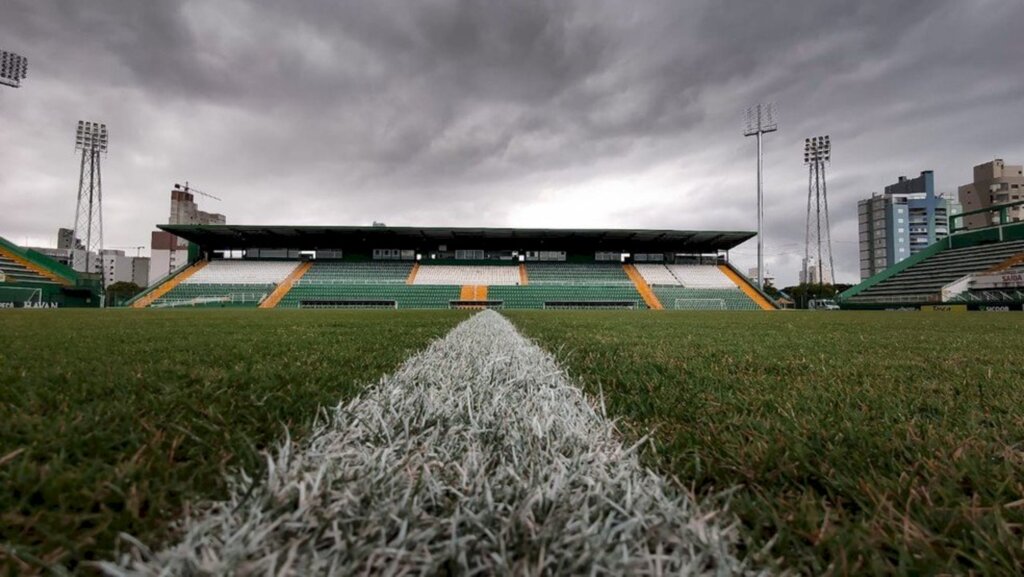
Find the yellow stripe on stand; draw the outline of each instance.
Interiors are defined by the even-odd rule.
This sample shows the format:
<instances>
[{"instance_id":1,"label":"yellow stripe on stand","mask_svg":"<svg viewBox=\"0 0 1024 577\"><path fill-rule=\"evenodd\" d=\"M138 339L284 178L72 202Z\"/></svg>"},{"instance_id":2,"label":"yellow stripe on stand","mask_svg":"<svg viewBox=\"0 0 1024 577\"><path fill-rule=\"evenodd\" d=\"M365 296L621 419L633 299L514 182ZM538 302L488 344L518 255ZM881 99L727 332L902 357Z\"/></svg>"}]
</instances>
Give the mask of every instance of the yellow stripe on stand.
<instances>
[{"instance_id":1,"label":"yellow stripe on stand","mask_svg":"<svg viewBox=\"0 0 1024 577\"><path fill-rule=\"evenodd\" d=\"M521 263L519 265L519 270L520 286L528 286L528 276L525 264Z\"/></svg>"},{"instance_id":2,"label":"yellow stripe on stand","mask_svg":"<svg viewBox=\"0 0 1024 577\"><path fill-rule=\"evenodd\" d=\"M460 295L459 300L464 301L471 301L475 300L475 293L476 285L462 285L460 291Z\"/></svg>"},{"instance_id":3,"label":"yellow stripe on stand","mask_svg":"<svg viewBox=\"0 0 1024 577\"><path fill-rule=\"evenodd\" d=\"M627 275L632 281L637 291L642 297L649 308L656 310L663 310L663 306L634 265L626 263L623 267Z\"/></svg>"},{"instance_id":4,"label":"yellow stripe on stand","mask_svg":"<svg viewBox=\"0 0 1024 577\"><path fill-rule=\"evenodd\" d=\"M1014 255L985 271L983 272L988 273L1001 272L1019 264L1024 263L1024 252Z\"/></svg>"},{"instance_id":5,"label":"yellow stripe on stand","mask_svg":"<svg viewBox=\"0 0 1024 577\"><path fill-rule=\"evenodd\" d=\"M418 262L413 264L413 266L406 280L406 285L413 285L418 272L420 266Z\"/></svg>"},{"instance_id":6,"label":"yellow stripe on stand","mask_svg":"<svg viewBox=\"0 0 1024 577\"><path fill-rule=\"evenodd\" d=\"M70 285L69 281L42 267L32 262L22 258L15 253L9 252L0 246L0 254L42 277L46 278L54 282L64 285Z\"/></svg>"},{"instance_id":7,"label":"yellow stripe on stand","mask_svg":"<svg viewBox=\"0 0 1024 577\"><path fill-rule=\"evenodd\" d=\"M488 293L488 286L484 285L477 285L475 292L475 300L480 301L486 301Z\"/></svg>"},{"instance_id":8,"label":"yellow stripe on stand","mask_svg":"<svg viewBox=\"0 0 1024 577\"><path fill-rule=\"evenodd\" d=\"M198 261L190 267L168 280L164 283L132 304L132 308L144 308L150 305L154 301L168 293L182 282L206 266L207 261Z\"/></svg>"},{"instance_id":9,"label":"yellow stripe on stand","mask_svg":"<svg viewBox=\"0 0 1024 577\"><path fill-rule=\"evenodd\" d=\"M750 298L763 310L776 310L776 307L769 301L749 283L735 272L730 266L722 264L717 267L727 276Z\"/></svg>"},{"instance_id":10,"label":"yellow stripe on stand","mask_svg":"<svg viewBox=\"0 0 1024 577\"><path fill-rule=\"evenodd\" d=\"M292 271L259 306L261 309L274 308L291 289L296 281L303 277L314 264L310 261L306 261L301 264Z\"/></svg>"}]
</instances>

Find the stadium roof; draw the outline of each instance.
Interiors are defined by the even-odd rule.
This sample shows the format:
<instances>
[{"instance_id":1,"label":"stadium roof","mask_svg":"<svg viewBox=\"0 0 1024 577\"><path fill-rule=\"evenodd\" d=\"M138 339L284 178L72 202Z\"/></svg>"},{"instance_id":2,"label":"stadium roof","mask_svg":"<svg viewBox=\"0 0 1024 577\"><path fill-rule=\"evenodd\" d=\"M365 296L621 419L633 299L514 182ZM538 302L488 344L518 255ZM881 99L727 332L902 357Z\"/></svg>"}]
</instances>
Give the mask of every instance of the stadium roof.
<instances>
[{"instance_id":1,"label":"stadium roof","mask_svg":"<svg viewBox=\"0 0 1024 577\"><path fill-rule=\"evenodd\" d=\"M409 227L379 226L367 227L345 226L267 226L245 225L159 225L159 228L199 245L205 250L233 250L249 248L287 248L305 250L320 249L387 248L414 249L422 253L436 251L443 245L445 250L468 249L497 250L559 250L582 252L600 251L686 253L712 253L733 248L756 235L751 231L701 231L626 229L560 229Z\"/></svg>"}]
</instances>

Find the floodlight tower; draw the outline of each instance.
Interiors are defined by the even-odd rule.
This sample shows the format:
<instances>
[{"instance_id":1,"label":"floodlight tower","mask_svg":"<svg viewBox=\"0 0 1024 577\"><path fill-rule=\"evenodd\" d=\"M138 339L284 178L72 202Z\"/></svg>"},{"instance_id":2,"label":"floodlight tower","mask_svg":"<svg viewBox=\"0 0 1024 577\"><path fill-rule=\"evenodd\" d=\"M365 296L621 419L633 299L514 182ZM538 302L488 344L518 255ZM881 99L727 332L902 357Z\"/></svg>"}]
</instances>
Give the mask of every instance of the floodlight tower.
<instances>
[{"instance_id":1,"label":"floodlight tower","mask_svg":"<svg viewBox=\"0 0 1024 577\"><path fill-rule=\"evenodd\" d=\"M805 138L804 162L808 167L808 190L807 223L805 242L804 275L805 282L810 284L812 279L809 275L809 260L812 255L812 241L816 247L817 257L816 265L819 284L824 284L826 276L824 267L827 259L830 283L835 283L835 275L830 234L830 224L825 173L825 166L831 161L831 145L829 135Z\"/></svg>"},{"instance_id":2,"label":"floodlight tower","mask_svg":"<svg viewBox=\"0 0 1024 577\"><path fill-rule=\"evenodd\" d=\"M74 243L82 242L85 253L84 271L93 272L90 266L90 260L93 253L99 260L103 246L102 189L100 154L106 153L108 145L107 125L79 120L76 135L76 150L81 150L80 176L75 220ZM88 173L85 171L88 164Z\"/></svg>"},{"instance_id":3,"label":"floodlight tower","mask_svg":"<svg viewBox=\"0 0 1024 577\"><path fill-rule=\"evenodd\" d=\"M6 51L0 51L0 84L16 88L20 87L20 83L27 75L27 58L14 53Z\"/></svg>"},{"instance_id":4,"label":"floodlight tower","mask_svg":"<svg viewBox=\"0 0 1024 577\"><path fill-rule=\"evenodd\" d=\"M763 163L762 144L762 134L777 131L777 125L775 121L775 108L773 103L759 104L747 108L744 137L756 136L757 150L757 216L758 244L757 248L758 258L758 275L757 282L759 288L764 289L763 232L763 184L762 167Z\"/></svg>"}]
</instances>

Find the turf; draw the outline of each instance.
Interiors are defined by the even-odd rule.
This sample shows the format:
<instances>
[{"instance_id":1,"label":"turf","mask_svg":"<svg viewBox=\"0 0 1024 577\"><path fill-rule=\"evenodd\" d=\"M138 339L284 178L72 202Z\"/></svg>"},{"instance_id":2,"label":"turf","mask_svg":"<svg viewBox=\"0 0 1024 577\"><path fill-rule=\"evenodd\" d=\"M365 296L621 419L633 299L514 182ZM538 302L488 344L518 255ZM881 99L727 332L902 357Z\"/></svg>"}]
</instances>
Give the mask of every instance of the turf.
<instances>
[{"instance_id":1,"label":"turf","mask_svg":"<svg viewBox=\"0 0 1024 577\"><path fill-rule=\"evenodd\" d=\"M240 466L257 473L264 465L258 453L281 439L286 427L294 436L307 433L320 407L336 405L398 366L404 359L469 315L465 312L327 311L67 311L0 311L0 574L36 571L45 566L81 570L90 560L110 559L118 532L128 532L151 544L167 538L169 523L181 516L189 501L225 497L224 473Z\"/></svg>"},{"instance_id":2,"label":"turf","mask_svg":"<svg viewBox=\"0 0 1024 577\"><path fill-rule=\"evenodd\" d=\"M592 394L603 394L610 416L619 417L633 436L653 432L654 450L646 455L657 467L704 492L736 488L731 506L742 522L751 555L769 545L767 559L777 567L807 574L1017 574L1024 563L1024 384L1021 360L1024 338L1020 316L1011 314L871 313L679 313L663 312L508 312L515 324L555 354Z\"/></svg>"}]
</instances>

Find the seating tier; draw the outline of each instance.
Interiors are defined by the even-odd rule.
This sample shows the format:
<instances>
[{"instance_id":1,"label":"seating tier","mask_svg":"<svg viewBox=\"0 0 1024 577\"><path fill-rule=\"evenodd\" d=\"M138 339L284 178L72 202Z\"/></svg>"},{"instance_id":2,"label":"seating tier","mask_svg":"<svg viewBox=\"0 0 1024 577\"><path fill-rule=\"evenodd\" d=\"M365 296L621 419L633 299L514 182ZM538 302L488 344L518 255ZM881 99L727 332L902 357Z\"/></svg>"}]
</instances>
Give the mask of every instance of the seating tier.
<instances>
[{"instance_id":1,"label":"seating tier","mask_svg":"<svg viewBox=\"0 0 1024 577\"><path fill-rule=\"evenodd\" d=\"M681 283L664 264L636 264L635 267L647 284L653 286L657 285L672 286L679 286Z\"/></svg>"},{"instance_id":2,"label":"seating tier","mask_svg":"<svg viewBox=\"0 0 1024 577\"><path fill-rule=\"evenodd\" d=\"M615 263L532 263L526 263L528 281L530 285L633 285L621 264Z\"/></svg>"},{"instance_id":3,"label":"seating tier","mask_svg":"<svg viewBox=\"0 0 1024 577\"><path fill-rule=\"evenodd\" d=\"M759 310L759 306L738 288L734 284L732 288L695 288L664 286L655 286L651 288L666 311L667 310Z\"/></svg>"},{"instance_id":4,"label":"seating tier","mask_svg":"<svg viewBox=\"0 0 1024 577\"><path fill-rule=\"evenodd\" d=\"M214 260L181 283L184 284L243 285L253 284L258 285L277 284L284 280L300 263L296 261L252 261L230 260Z\"/></svg>"},{"instance_id":5,"label":"seating tier","mask_svg":"<svg viewBox=\"0 0 1024 577\"><path fill-rule=\"evenodd\" d=\"M414 285L474 285L497 286L511 286L518 285L520 280L518 265L505 266L467 265L421 265L414 280Z\"/></svg>"},{"instance_id":6,"label":"seating tier","mask_svg":"<svg viewBox=\"0 0 1024 577\"><path fill-rule=\"evenodd\" d=\"M1015 241L945 250L909 267L897 274L868 288L851 298L851 302L867 302L889 298L896 300L921 299L937 299L941 292L942 287L969 274L983 271L1004 261L1014 255L1024 251L1024 241Z\"/></svg>"},{"instance_id":7,"label":"seating tier","mask_svg":"<svg viewBox=\"0 0 1024 577\"><path fill-rule=\"evenodd\" d=\"M368 284L346 283L339 282L322 284L295 284L276 307L287 308L345 307L345 302L352 303L362 302L365 308L374 308L370 303L381 303L393 301L398 309L432 309L449 308L451 301L459 300L460 286L424 285L410 285L395 283Z\"/></svg>"},{"instance_id":8,"label":"seating tier","mask_svg":"<svg viewBox=\"0 0 1024 577\"><path fill-rule=\"evenodd\" d=\"M575 303L574 308L588 308L587 302L594 308L603 307L602 303L614 302L618 301L632 303L635 308L647 308L642 298L633 285L554 285L534 284L531 278L531 284L527 286L513 287L498 286L488 288L488 301L503 301L503 308L524 309L543 309L549 303Z\"/></svg>"},{"instance_id":9,"label":"seating tier","mask_svg":"<svg viewBox=\"0 0 1024 577\"><path fill-rule=\"evenodd\" d=\"M716 266L712 265L671 264L664 267L677 279L682 286L692 288L705 288L732 289L736 288L736 284Z\"/></svg>"}]
</instances>

